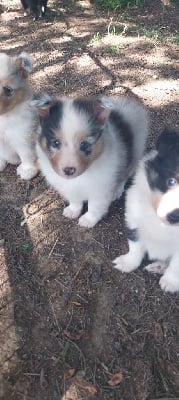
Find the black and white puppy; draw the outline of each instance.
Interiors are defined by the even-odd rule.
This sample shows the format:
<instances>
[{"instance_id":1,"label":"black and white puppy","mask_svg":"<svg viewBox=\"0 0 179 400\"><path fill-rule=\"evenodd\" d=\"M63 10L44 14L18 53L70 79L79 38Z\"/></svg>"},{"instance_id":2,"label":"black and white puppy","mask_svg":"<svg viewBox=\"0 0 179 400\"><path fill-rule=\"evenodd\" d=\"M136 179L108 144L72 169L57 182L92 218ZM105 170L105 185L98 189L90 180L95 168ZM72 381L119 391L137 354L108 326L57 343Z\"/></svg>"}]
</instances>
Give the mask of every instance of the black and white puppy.
<instances>
[{"instance_id":1,"label":"black and white puppy","mask_svg":"<svg viewBox=\"0 0 179 400\"><path fill-rule=\"evenodd\" d=\"M21 3L24 9L24 16L33 15L35 20L36 20L40 19L44 17L47 9L47 4L48 0L21 0Z\"/></svg>"},{"instance_id":2,"label":"black and white puppy","mask_svg":"<svg viewBox=\"0 0 179 400\"><path fill-rule=\"evenodd\" d=\"M50 184L69 202L69 206L64 209L64 216L72 219L80 216L84 202L88 202L88 211L79 218L79 225L85 227L93 227L107 212L111 202L122 194L125 182L134 172L139 161L142 157L148 132L148 124L146 111L140 102L126 97L112 98L108 97L92 98L69 98L65 97L54 99L46 95L32 102L41 115L41 130L37 147L38 160L42 172Z\"/></svg>"},{"instance_id":3,"label":"black and white puppy","mask_svg":"<svg viewBox=\"0 0 179 400\"><path fill-rule=\"evenodd\" d=\"M179 291L179 133L172 131L164 131L159 137L155 150L151 152L142 160L135 176L133 184L129 189L127 193L126 204L126 220L129 249L128 253L117 258L113 261L115 268L123 272L130 272L136 269L140 264L145 254L148 253L150 259L155 260L145 268L150 272L163 274L160 280L160 286L164 291L173 292Z\"/></svg>"}]
</instances>

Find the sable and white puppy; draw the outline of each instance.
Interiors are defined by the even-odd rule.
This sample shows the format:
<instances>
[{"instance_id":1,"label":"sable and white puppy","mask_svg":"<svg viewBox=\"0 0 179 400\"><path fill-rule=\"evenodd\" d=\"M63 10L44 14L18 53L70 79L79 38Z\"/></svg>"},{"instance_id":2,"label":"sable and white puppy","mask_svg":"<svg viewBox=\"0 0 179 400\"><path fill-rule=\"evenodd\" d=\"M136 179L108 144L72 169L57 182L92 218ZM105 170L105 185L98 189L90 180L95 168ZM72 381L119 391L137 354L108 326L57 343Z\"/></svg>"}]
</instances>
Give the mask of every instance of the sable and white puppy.
<instances>
[{"instance_id":1,"label":"sable and white puppy","mask_svg":"<svg viewBox=\"0 0 179 400\"><path fill-rule=\"evenodd\" d=\"M172 131L164 131L159 137L155 151L150 152L141 162L136 174L133 184L129 189L127 193L126 204L126 218L129 252L125 255L119 257L114 260L114 267L123 272L130 272L136 269L140 264L146 252L148 253L150 260L157 260L146 267L147 270L154 273L158 272L163 274L160 280L160 285L163 290L171 292L179 291L179 133Z\"/></svg>"},{"instance_id":2,"label":"sable and white puppy","mask_svg":"<svg viewBox=\"0 0 179 400\"><path fill-rule=\"evenodd\" d=\"M0 53L0 135L0 171L3 171L7 163L16 164L20 164L17 169L17 174L23 179L31 179L37 174L38 170L36 163L36 153L35 149L36 133L39 123L39 117L35 110L30 106L30 102L32 99L32 94L28 82L28 76L32 69L33 62L30 56L26 53L22 53L17 57L11 57L4 53Z\"/></svg>"},{"instance_id":3,"label":"sable and white puppy","mask_svg":"<svg viewBox=\"0 0 179 400\"><path fill-rule=\"evenodd\" d=\"M69 218L78 218L81 213L84 201L88 201L88 211L79 218L79 225L85 227L92 227L106 214L111 203L116 197L121 195L126 181L134 171L139 160L142 157L148 131L147 115L143 107L138 101L124 97L114 98L103 97L97 98L63 98L53 99L45 95L31 103L38 109L41 116L41 131L37 147L38 159L41 170L49 183L69 202L69 206L64 209L63 215Z\"/></svg>"},{"instance_id":4,"label":"sable and white puppy","mask_svg":"<svg viewBox=\"0 0 179 400\"><path fill-rule=\"evenodd\" d=\"M37 20L45 17L45 16L47 9L47 4L48 0L21 0L21 3L24 9L24 16L33 15L34 15L34 19Z\"/></svg>"}]
</instances>

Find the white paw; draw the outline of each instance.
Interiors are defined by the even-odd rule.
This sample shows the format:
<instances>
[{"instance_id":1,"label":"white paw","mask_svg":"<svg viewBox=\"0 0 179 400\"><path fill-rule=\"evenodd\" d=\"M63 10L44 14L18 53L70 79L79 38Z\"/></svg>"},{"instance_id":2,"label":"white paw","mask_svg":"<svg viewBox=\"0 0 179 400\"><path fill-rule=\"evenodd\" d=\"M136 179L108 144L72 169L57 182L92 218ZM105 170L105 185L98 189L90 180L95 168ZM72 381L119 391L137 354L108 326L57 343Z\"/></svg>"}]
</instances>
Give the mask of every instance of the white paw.
<instances>
[{"instance_id":1,"label":"white paw","mask_svg":"<svg viewBox=\"0 0 179 400\"><path fill-rule=\"evenodd\" d=\"M161 287L164 291L174 293L179 291L179 278L178 280L176 274L174 274L170 272L166 272L162 277L159 282L159 283Z\"/></svg>"},{"instance_id":2,"label":"white paw","mask_svg":"<svg viewBox=\"0 0 179 400\"><path fill-rule=\"evenodd\" d=\"M80 208L76 208L69 205L70 206L65 207L65 209L63 211L63 216L64 216L68 218L73 219L78 218L81 212L81 206Z\"/></svg>"},{"instance_id":3,"label":"white paw","mask_svg":"<svg viewBox=\"0 0 179 400\"><path fill-rule=\"evenodd\" d=\"M139 266L137 264L137 267L133 256L129 255L129 253L125 254L127 255L123 255L113 260L114 267L122 272L124 272L128 273L133 271L134 270Z\"/></svg>"},{"instance_id":4,"label":"white paw","mask_svg":"<svg viewBox=\"0 0 179 400\"><path fill-rule=\"evenodd\" d=\"M146 266L144 269L149 272L154 274L158 273L156 274L163 274L167 268L167 264L163 261L158 261L154 262Z\"/></svg>"},{"instance_id":5,"label":"white paw","mask_svg":"<svg viewBox=\"0 0 179 400\"><path fill-rule=\"evenodd\" d=\"M20 163L20 159L18 155L16 154L15 154L9 159L9 163L13 165L21 164Z\"/></svg>"},{"instance_id":6,"label":"white paw","mask_svg":"<svg viewBox=\"0 0 179 400\"><path fill-rule=\"evenodd\" d=\"M82 227L91 228L95 226L98 221L95 216L94 216L88 212L85 213L85 214L80 217L78 224L79 225Z\"/></svg>"},{"instance_id":7,"label":"white paw","mask_svg":"<svg viewBox=\"0 0 179 400\"><path fill-rule=\"evenodd\" d=\"M21 179L28 180L29 180L36 176L38 172L38 167L34 165L32 165L20 164L17 169L17 175L21 177Z\"/></svg>"},{"instance_id":8,"label":"white paw","mask_svg":"<svg viewBox=\"0 0 179 400\"><path fill-rule=\"evenodd\" d=\"M2 172L5 168L7 164L6 161L2 160L0 160L0 172Z\"/></svg>"}]
</instances>

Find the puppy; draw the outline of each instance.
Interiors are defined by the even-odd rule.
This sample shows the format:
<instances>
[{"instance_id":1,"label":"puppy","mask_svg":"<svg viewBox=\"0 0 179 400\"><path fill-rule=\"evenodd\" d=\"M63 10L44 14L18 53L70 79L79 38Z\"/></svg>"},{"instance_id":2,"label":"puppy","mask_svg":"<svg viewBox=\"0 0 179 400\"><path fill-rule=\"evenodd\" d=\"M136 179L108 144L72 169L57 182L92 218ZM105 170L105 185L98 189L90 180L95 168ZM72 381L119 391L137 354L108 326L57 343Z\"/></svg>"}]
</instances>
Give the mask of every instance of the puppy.
<instances>
[{"instance_id":1,"label":"puppy","mask_svg":"<svg viewBox=\"0 0 179 400\"><path fill-rule=\"evenodd\" d=\"M37 147L38 159L41 170L49 183L69 202L69 206L64 209L63 215L69 218L78 218L81 213L84 202L88 202L88 210L79 220L79 225L85 227L93 227L107 212L111 202L122 194L125 182L134 171L139 160L142 156L148 132L147 114L142 105L134 99L101 97L97 98L63 98L53 99L47 96L43 96L33 101L32 105L38 109L41 116L41 131Z\"/></svg>"},{"instance_id":2,"label":"puppy","mask_svg":"<svg viewBox=\"0 0 179 400\"><path fill-rule=\"evenodd\" d=\"M27 16L31 14L34 15L34 20L37 20L45 17L46 12L47 8L47 4L48 0L21 0L21 3L24 9L24 16Z\"/></svg>"},{"instance_id":3,"label":"puppy","mask_svg":"<svg viewBox=\"0 0 179 400\"><path fill-rule=\"evenodd\" d=\"M0 171L3 171L7 163L16 164L20 164L17 169L17 174L23 179L31 179L37 174L38 170L36 162L36 154L35 147L36 133L39 123L39 117L35 110L30 105L30 101L32 100L32 96L27 77L32 70L33 62L29 55L25 53L21 53L18 57L11 57L4 53L0 53L0 127Z\"/></svg>"},{"instance_id":4,"label":"puppy","mask_svg":"<svg viewBox=\"0 0 179 400\"><path fill-rule=\"evenodd\" d=\"M163 275L160 280L160 286L164 291L173 292L179 291L179 133L172 131L164 131L159 137L155 151L150 152L141 162L136 174L133 184L129 189L127 193L126 204L126 218L129 252L125 255L119 257L114 260L114 267L123 272L130 272L136 269L140 264L146 252L148 253L150 259L157 260L146 267L147 271L162 273Z\"/></svg>"}]
</instances>

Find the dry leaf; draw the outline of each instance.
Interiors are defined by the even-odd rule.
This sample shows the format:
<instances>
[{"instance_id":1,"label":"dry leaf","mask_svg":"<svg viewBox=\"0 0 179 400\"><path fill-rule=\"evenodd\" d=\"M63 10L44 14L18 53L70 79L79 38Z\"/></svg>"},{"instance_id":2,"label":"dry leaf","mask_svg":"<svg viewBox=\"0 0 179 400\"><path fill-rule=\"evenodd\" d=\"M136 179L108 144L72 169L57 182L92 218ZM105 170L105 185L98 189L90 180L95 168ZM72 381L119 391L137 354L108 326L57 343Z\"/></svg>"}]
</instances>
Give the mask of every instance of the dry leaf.
<instances>
[{"instance_id":1,"label":"dry leaf","mask_svg":"<svg viewBox=\"0 0 179 400\"><path fill-rule=\"evenodd\" d=\"M76 341L80 339L83 335L84 333L83 331L79 331L79 332L75 334L71 334L68 330L64 330L64 334L70 339L74 341Z\"/></svg>"},{"instance_id":2,"label":"dry leaf","mask_svg":"<svg viewBox=\"0 0 179 400\"><path fill-rule=\"evenodd\" d=\"M122 380L123 379L123 375L121 373L117 373L113 375L112 375L109 381L108 382L109 385L111 386L115 386L119 384Z\"/></svg>"},{"instance_id":3,"label":"dry leaf","mask_svg":"<svg viewBox=\"0 0 179 400\"><path fill-rule=\"evenodd\" d=\"M78 307L83 307L83 305L79 302L75 301L71 301L71 305L72 304Z\"/></svg>"},{"instance_id":4,"label":"dry leaf","mask_svg":"<svg viewBox=\"0 0 179 400\"><path fill-rule=\"evenodd\" d=\"M83 389L87 390L88 392L92 394L96 394L97 392L97 390L94 386L87 384L83 386Z\"/></svg>"},{"instance_id":5,"label":"dry leaf","mask_svg":"<svg viewBox=\"0 0 179 400\"><path fill-rule=\"evenodd\" d=\"M159 340L163 339L163 333L161 325L157 322L156 321L154 328L154 336L157 341L161 341Z\"/></svg>"},{"instance_id":6,"label":"dry leaf","mask_svg":"<svg viewBox=\"0 0 179 400\"><path fill-rule=\"evenodd\" d=\"M73 368L69 369L69 370L65 372L64 377L64 381L68 380L72 378L75 372L75 370L76 369Z\"/></svg>"},{"instance_id":7,"label":"dry leaf","mask_svg":"<svg viewBox=\"0 0 179 400\"><path fill-rule=\"evenodd\" d=\"M97 389L92 385L88 384L83 380L80 379L79 382L77 379L76 383L79 387L87 391L91 394L95 394L97 393Z\"/></svg>"}]
</instances>

